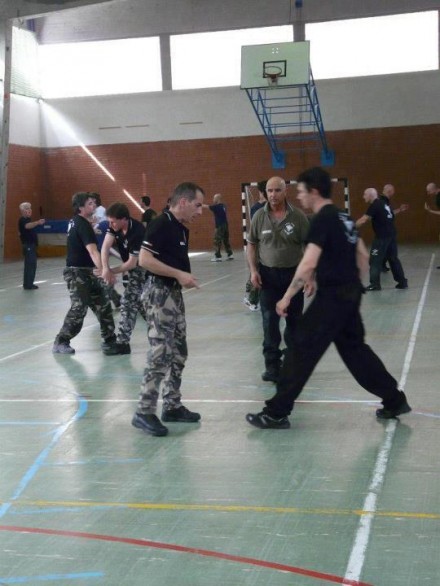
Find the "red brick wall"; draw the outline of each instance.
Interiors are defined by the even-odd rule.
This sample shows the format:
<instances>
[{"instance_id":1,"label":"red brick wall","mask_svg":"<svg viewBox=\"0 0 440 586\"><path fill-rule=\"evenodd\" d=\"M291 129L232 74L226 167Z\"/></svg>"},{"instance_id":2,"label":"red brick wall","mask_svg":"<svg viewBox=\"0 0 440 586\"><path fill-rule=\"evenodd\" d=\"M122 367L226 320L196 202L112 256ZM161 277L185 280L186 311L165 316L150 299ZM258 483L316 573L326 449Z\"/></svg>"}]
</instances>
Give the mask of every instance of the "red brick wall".
<instances>
[{"instance_id":1,"label":"red brick wall","mask_svg":"<svg viewBox=\"0 0 440 586\"><path fill-rule=\"evenodd\" d=\"M9 154L7 185L7 201L5 221L5 259L15 259L21 257L21 245L18 234L18 221L20 214L18 207L20 203L27 201L32 203L33 219L40 217L40 209L43 204L43 193L44 153L38 148L10 145Z\"/></svg>"},{"instance_id":2,"label":"red brick wall","mask_svg":"<svg viewBox=\"0 0 440 586\"><path fill-rule=\"evenodd\" d=\"M220 139L211 139L93 146L89 149L114 177L113 182L80 147L48 149L41 153L36 149L11 145L9 161L7 233L5 250L9 259L18 256L19 249L16 233L17 207L23 196L32 202L36 212L41 204L44 217L53 219L66 218L71 215L70 199L75 191L96 191L101 193L105 207L115 201L123 201L128 204L134 217L140 217L140 211L124 197L122 190L126 189L135 198L147 194L151 196L153 209L161 210L175 185L183 181L195 181L204 188L209 204L214 193L221 192L228 209L232 246L239 249L242 245L241 182L256 181L277 174L292 180L301 170L309 166L319 164L319 152L287 153L287 169L276 171L272 170L270 150L263 136ZM349 177L352 215L359 218L366 208L362 195L364 188L372 186L380 188L391 181L396 187L395 205L405 202L410 203L410 210L398 218L399 242L437 242L440 223L439 219L423 211L426 184L431 181L440 182L438 155L440 151L440 124L420 127L408 127L331 132L327 134L328 143L336 154L336 165L329 170L334 177ZM210 250L214 223L212 214L208 210L191 227L191 249ZM368 241L371 236L370 228L366 228L363 233ZM342 196L338 196L338 205L343 206Z\"/></svg>"}]
</instances>

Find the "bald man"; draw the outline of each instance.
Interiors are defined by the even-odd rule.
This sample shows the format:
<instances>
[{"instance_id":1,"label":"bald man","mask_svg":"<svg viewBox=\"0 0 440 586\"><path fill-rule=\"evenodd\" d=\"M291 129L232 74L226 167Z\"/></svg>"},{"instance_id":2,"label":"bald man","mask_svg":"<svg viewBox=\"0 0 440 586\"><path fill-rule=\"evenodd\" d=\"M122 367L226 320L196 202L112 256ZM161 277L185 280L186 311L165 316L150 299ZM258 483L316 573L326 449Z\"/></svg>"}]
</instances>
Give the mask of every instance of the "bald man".
<instances>
[{"instance_id":1,"label":"bald man","mask_svg":"<svg viewBox=\"0 0 440 586\"><path fill-rule=\"evenodd\" d=\"M261 376L264 381L277 382L280 371L282 353L280 349L281 340L280 317L276 311L276 304L283 296L285 291L292 279L298 265L302 258L309 225L308 221L304 213L287 202L286 182L280 177L271 177L266 184L267 203L253 217L248 237L247 256L250 269L252 286L261 290L260 299L263 327L263 354L265 362L265 370ZM297 321L303 310L303 293L299 292L287 309L284 337L286 345L289 345Z\"/></svg>"},{"instance_id":2,"label":"bald man","mask_svg":"<svg viewBox=\"0 0 440 586\"><path fill-rule=\"evenodd\" d=\"M395 238L394 217L390 206L380 199L376 188L367 188L364 192L363 197L364 201L369 205L365 214L357 220L356 227L359 228L371 220L374 233L374 237L370 251L370 284L367 288L367 291L377 291L381 290L380 277L384 259L388 259L393 276L396 282L396 289L407 289L408 283L397 255L397 247L393 245Z\"/></svg>"},{"instance_id":3,"label":"bald man","mask_svg":"<svg viewBox=\"0 0 440 586\"><path fill-rule=\"evenodd\" d=\"M212 213L213 213L215 222L214 241L214 255L211 259L212 262L221 262L222 260L221 247L224 246L227 256L227 260L233 260L234 258L232 249L230 245L229 236L229 231L226 208L222 201L222 195L218 193L213 196L213 201L212 205L203 204L203 208L209 208Z\"/></svg>"},{"instance_id":4,"label":"bald man","mask_svg":"<svg viewBox=\"0 0 440 586\"><path fill-rule=\"evenodd\" d=\"M394 249L395 246L395 256L397 256L397 232L394 224L395 216L409 209L409 204L402 204L397 208L393 208L391 204L391 200L395 194L395 187L391 184L386 184L383 188L380 198L390 209L393 216L394 234L392 245L390 246ZM389 258L385 257L382 269L383 272L388 272L389 270L386 265Z\"/></svg>"}]
</instances>

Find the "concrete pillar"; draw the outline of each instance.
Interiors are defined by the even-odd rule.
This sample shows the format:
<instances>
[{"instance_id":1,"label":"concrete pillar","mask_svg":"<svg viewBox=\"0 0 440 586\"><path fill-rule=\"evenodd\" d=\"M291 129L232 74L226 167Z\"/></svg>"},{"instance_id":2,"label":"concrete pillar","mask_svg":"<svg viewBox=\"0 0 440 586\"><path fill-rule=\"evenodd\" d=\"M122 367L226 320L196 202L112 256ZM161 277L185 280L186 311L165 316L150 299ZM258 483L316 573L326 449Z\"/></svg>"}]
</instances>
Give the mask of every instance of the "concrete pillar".
<instances>
[{"instance_id":1,"label":"concrete pillar","mask_svg":"<svg viewBox=\"0 0 440 586\"><path fill-rule=\"evenodd\" d=\"M9 130L10 108L11 67L12 35L12 20L8 19L0 20L0 60L5 63L0 72L0 80L0 112L1 116L0 127L0 262L4 261L5 216L6 212L6 201L7 191L6 187L8 164Z\"/></svg>"}]
</instances>

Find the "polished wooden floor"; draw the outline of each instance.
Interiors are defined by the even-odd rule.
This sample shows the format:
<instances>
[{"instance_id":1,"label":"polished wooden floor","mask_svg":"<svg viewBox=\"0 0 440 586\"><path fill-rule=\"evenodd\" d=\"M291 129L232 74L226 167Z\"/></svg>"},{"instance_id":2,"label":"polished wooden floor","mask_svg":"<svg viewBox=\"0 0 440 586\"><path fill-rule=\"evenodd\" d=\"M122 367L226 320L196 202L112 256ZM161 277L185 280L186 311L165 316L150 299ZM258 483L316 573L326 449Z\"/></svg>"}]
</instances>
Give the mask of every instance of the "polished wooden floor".
<instances>
[{"instance_id":1,"label":"polished wooden floor","mask_svg":"<svg viewBox=\"0 0 440 586\"><path fill-rule=\"evenodd\" d=\"M54 356L50 349L68 306L68 297L62 277L62 258L39 259L36 291L21 290L22 263L0 264L1 335L0 340L0 584L36 584L128 586L321 586L329 584L384 586L439 586L440 468L438 455L440 442L440 273L437 247L403 247L400 255L411 286L407 291L396 290L389 274L383 276L383 290L364 296L363 311L369 342L404 388L414 412L397 421L378 422L375 417L376 400L356 384L333 349L326 354L303 392L289 431L263 431L251 428L245 421L246 412L259 410L264 399L271 396L274 386L261 380L261 315L249 311L242 303L247 271L241 252L233 262L211 263L209 252L192 257L193 272L200 278L201 289L185 292L190 356L184 373L183 392L185 405L203 414L201 424L169 424L170 434L164 438L149 437L130 425L138 395L146 351L145 326L140 318L132 339L132 355L106 358L101 352L99 332L94 315L88 315L82 332L73 340L76 356Z\"/></svg>"}]
</instances>

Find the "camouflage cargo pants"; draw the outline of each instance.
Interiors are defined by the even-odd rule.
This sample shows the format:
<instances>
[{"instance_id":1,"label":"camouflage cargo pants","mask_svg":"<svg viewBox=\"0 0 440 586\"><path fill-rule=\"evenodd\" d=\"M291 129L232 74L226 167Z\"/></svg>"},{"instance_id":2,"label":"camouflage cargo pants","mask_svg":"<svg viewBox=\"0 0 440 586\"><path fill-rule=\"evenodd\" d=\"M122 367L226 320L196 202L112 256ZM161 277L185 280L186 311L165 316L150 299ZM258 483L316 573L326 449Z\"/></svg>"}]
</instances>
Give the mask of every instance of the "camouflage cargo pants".
<instances>
[{"instance_id":1,"label":"camouflage cargo pants","mask_svg":"<svg viewBox=\"0 0 440 586\"><path fill-rule=\"evenodd\" d=\"M229 238L229 231L228 224L224 224L215 228L214 237L214 251L217 258L221 258L221 246L223 245L228 256L230 256L234 253L230 245Z\"/></svg>"},{"instance_id":2,"label":"camouflage cargo pants","mask_svg":"<svg viewBox=\"0 0 440 586\"><path fill-rule=\"evenodd\" d=\"M138 311L146 322L147 316L146 311L141 299L145 282L145 271L140 267L136 267L128 272L128 280L123 295L121 303L120 316L117 338L117 343L129 343L135 325Z\"/></svg>"},{"instance_id":3,"label":"camouflage cargo pants","mask_svg":"<svg viewBox=\"0 0 440 586\"><path fill-rule=\"evenodd\" d=\"M67 343L81 331L85 317L89 308L94 312L100 324L101 336L104 341L112 341L115 337L115 326L110 302L104 290L103 282L93 274L93 270L86 268L76 268L66 267L63 272L63 277L68 287L71 302L71 306L65 317L63 325L56 338L56 343Z\"/></svg>"},{"instance_id":4,"label":"camouflage cargo pants","mask_svg":"<svg viewBox=\"0 0 440 586\"><path fill-rule=\"evenodd\" d=\"M161 384L164 404L165 409L173 409L180 406L181 396L180 390L182 373L187 356L185 308L181 288L177 284L173 286L156 277L148 277L145 286L142 298L147 315L147 331L149 346L137 411L144 414L155 413Z\"/></svg>"}]
</instances>

